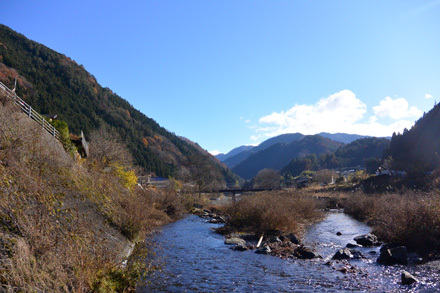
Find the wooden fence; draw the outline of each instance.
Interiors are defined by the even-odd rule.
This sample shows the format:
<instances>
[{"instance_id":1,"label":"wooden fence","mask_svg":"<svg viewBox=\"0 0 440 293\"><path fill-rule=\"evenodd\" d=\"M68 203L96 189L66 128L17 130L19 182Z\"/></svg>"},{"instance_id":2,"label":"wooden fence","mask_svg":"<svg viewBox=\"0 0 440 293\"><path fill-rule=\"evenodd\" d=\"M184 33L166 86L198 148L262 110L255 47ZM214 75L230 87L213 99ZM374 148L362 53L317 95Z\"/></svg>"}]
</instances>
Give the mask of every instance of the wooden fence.
<instances>
[{"instance_id":1,"label":"wooden fence","mask_svg":"<svg viewBox=\"0 0 440 293\"><path fill-rule=\"evenodd\" d=\"M37 112L29 105L23 100L15 94L15 92L11 90L6 86L0 82L0 90L5 93L5 95L13 101L15 105L19 107L22 112L23 112L30 118L42 126L42 128L58 140L60 141L61 137L60 133L41 115Z\"/></svg>"}]
</instances>

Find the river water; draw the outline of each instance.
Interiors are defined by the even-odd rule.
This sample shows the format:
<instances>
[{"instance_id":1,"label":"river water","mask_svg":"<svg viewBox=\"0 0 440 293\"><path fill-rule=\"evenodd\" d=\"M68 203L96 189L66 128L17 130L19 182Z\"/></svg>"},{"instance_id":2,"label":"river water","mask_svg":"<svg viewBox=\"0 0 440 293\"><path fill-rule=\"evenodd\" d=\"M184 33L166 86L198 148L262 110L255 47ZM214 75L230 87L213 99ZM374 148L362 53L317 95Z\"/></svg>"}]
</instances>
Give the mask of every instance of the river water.
<instances>
[{"instance_id":1,"label":"river water","mask_svg":"<svg viewBox=\"0 0 440 293\"><path fill-rule=\"evenodd\" d=\"M257 254L253 251L240 252L231 250L229 246L224 244L224 237L211 231L220 225L207 223L206 220L192 215L165 227L157 235L154 241L162 247L156 254L163 260L163 270L138 288L138 292L298 292L351 292L355 291L376 292L440 292L440 266L427 265L385 266L376 264L379 248L360 248L366 259L328 262L337 250L350 242L354 244L353 237L370 232L369 227L340 212L328 212L324 220L310 227L305 235L304 242L315 249L323 258L315 260L286 260L271 256ZM407 270L421 281L411 286L400 285L400 274L402 270ZM341 232L342 236L337 236L336 232Z\"/></svg>"}]
</instances>

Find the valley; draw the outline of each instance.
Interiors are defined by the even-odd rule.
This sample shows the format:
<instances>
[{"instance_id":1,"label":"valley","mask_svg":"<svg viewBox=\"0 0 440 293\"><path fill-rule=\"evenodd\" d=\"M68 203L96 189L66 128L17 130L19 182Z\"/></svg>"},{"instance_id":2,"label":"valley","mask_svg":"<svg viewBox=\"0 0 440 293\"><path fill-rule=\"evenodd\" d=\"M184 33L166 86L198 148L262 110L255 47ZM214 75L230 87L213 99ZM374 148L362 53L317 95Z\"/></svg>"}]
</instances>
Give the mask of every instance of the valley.
<instances>
[{"instance_id":1,"label":"valley","mask_svg":"<svg viewBox=\"0 0 440 293\"><path fill-rule=\"evenodd\" d=\"M71 58L0 24L0 292L116 292L305 291L430 292L439 291L440 277L440 107L437 103L425 113L400 98L385 98L372 108L375 116L364 117L367 107L352 91L343 88L318 100L314 105L297 104L287 111L274 107L272 114L248 119L237 112L260 107L271 97L239 108L220 100L214 107L210 95L216 95L215 89L207 91L202 82L168 101L166 93L182 87L191 79L185 71L193 68L187 63L172 84L167 82L154 97L149 90L167 80L158 69L150 79L134 76L134 87L142 90L143 101L137 103L174 118L176 127L197 119L192 128L205 130L203 137L219 136L216 141L238 141L251 130L257 145L240 145L225 154L213 155L195 140L167 129L133 105L132 101L120 96ZM230 134L211 127L206 116L234 112L248 129L237 135L230 126L222 125ZM198 91L202 98L190 108L189 97ZM376 121L384 117L395 120L393 124L383 125ZM382 134L397 125L403 129L388 136ZM132 73L117 69L121 80ZM115 53L114 62L130 57ZM413 124L408 124L407 117L421 117ZM368 128L379 135L360 135ZM238 91L243 97L254 96L245 90ZM165 58L161 65L177 61ZM222 75L235 71L227 69Z\"/></svg>"}]
</instances>

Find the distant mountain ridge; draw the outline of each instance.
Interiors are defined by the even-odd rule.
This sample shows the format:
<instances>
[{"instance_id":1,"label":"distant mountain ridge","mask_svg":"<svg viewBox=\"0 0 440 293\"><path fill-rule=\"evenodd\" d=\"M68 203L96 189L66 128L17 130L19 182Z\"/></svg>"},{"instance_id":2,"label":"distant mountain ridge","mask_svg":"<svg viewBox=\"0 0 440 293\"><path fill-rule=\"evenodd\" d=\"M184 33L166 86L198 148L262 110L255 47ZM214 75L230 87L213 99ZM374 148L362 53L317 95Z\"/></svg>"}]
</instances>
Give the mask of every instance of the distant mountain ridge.
<instances>
[{"instance_id":1,"label":"distant mountain ridge","mask_svg":"<svg viewBox=\"0 0 440 293\"><path fill-rule=\"evenodd\" d=\"M235 148L226 154L221 154L215 155L219 160L223 162L230 168L232 168L248 158L251 155L267 148L275 144L280 143L288 143L299 140L305 137L305 135L298 133L287 133L289 134L284 134L274 137L268 139L264 141L257 146L242 146ZM334 141L340 142L345 144L350 143L358 139L369 137L355 134L337 133L332 134L326 132L322 132L317 134L323 137L328 138Z\"/></svg>"},{"instance_id":2,"label":"distant mountain ridge","mask_svg":"<svg viewBox=\"0 0 440 293\"><path fill-rule=\"evenodd\" d=\"M310 154L316 154L318 155L333 152L343 144L318 135L308 135L292 141L289 143L277 143L252 154L231 169L236 173L236 174L245 179L251 179L261 170L267 168L278 170L282 169L285 166L294 158L306 156ZM300 137L298 134L296 138Z\"/></svg>"},{"instance_id":3,"label":"distant mountain ridge","mask_svg":"<svg viewBox=\"0 0 440 293\"><path fill-rule=\"evenodd\" d=\"M275 144L280 143L289 143L293 141L303 139L304 135L297 133L293 133L291 134L284 134L274 137L262 142L257 146L244 146L238 147L230 151L226 155L220 154L216 156L219 160L223 161L229 168L232 168L238 164L242 161L247 159L251 155L267 148ZM241 152L238 150L242 150Z\"/></svg>"},{"instance_id":4,"label":"distant mountain ridge","mask_svg":"<svg viewBox=\"0 0 440 293\"><path fill-rule=\"evenodd\" d=\"M336 133L332 134L332 133L323 132L316 134L330 139L331 139L335 141L341 142L345 144L347 144L359 139L368 137L370 136L365 136L356 134Z\"/></svg>"},{"instance_id":5,"label":"distant mountain ridge","mask_svg":"<svg viewBox=\"0 0 440 293\"><path fill-rule=\"evenodd\" d=\"M221 161L223 162L231 157L232 157L242 152L253 149L254 147L255 146L248 145L244 145L233 149L226 154L222 154L222 153L215 156L217 158Z\"/></svg>"}]
</instances>

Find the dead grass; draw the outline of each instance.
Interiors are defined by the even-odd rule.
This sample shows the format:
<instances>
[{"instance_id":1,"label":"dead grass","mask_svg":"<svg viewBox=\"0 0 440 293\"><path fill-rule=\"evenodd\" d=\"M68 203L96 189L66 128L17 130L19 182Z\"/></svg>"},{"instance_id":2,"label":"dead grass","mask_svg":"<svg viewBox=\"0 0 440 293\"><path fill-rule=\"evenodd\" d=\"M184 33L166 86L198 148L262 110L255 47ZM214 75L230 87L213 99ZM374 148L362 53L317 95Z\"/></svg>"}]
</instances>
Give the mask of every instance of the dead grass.
<instances>
[{"instance_id":1,"label":"dead grass","mask_svg":"<svg viewBox=\"0 0 440 293\"><path fill-rule=\"evenodd\" d=\"M109 172L104 166L85 162L77 162L64 152L62 145L52 138L32 121L17 111L6 102L0 98L0 291L21 292L80 292L93 290L105 292L122 291L134 286L138 278L154 269L154 264L144 261L143 256L149 253L148 247L140 245L126 267L120 265L126 256L124 251L130 240L134 241L143 240L147 232L169 221L182 210L182 204L174 193L164 194L158 191L126 188L115 172Z\"/></svg>"},{"instance_id":2,"label":"dead grass","mask_svg":"<svg viewBox=\"0 0 440 293\"><path fill-rule=\"evenodd\" d=\"M310 223L319 219L321 214L317 209L317 205L314 199L290 192L280 191L272 191L244 197L238 203L227 206L224 210L228 217L227 226L231 227L237 230L251 232L258 234L263 234L269 231L278 230L288 233L300 233L306 223Z\"/></svg>"},{"instance_id":3,"label":"dead grass","mask_svg":"<svg viewBox=\"0 0 440 293\"><path fill-rule=\"evenodd\" d=\"M379 236L383 241L407 246L410 250L417 251L423 255L440 252L440 196L438 192L424 193L418 193L411 191L405 191L405 192L381 195L370 195L358 194L349 199L346 204L346 212L361 220L366 220L373 226L373 232Z\"/></svg>"}]
</instances>

